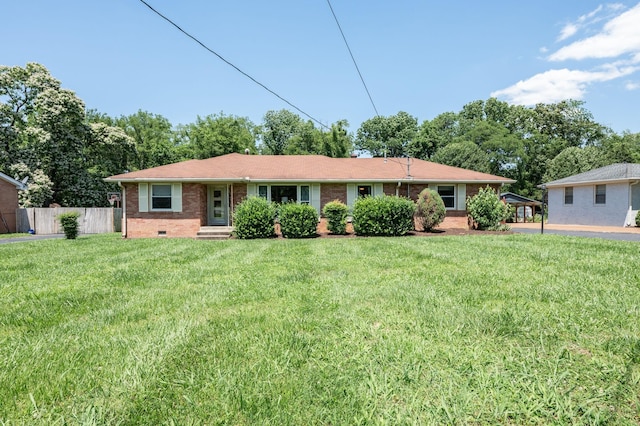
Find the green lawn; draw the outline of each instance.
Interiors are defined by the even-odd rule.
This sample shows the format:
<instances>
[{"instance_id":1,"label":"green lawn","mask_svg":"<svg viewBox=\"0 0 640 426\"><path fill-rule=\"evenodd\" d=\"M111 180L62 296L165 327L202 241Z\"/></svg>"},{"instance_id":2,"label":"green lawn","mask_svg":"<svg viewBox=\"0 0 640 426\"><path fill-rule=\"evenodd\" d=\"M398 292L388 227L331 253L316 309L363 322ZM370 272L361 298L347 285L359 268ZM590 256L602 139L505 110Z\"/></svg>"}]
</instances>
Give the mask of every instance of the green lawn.
<instances>
[{"instance_id":1,"label":"green lawn","mask_svg":"<svg viewBox=\"0 0 640 426\"><path fill-rule=\"evenodd\" d=\"M238 424L242 425L443 424L634 424L640 423L640 251L637 243L538 235L322 239L212 242L174 239L121 240L117 234L0 245L0 425L43 424Z\"/></svg>"}]
</instances>

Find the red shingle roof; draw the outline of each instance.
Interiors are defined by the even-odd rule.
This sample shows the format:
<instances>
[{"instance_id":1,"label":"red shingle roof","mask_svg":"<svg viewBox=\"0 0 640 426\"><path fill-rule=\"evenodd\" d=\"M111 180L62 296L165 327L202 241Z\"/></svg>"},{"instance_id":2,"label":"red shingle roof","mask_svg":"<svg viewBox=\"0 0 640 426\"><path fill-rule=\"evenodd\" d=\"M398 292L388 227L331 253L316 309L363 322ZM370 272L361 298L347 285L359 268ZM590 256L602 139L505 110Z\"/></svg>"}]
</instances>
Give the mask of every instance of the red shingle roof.
<instances>
[{"instance_id":1,"label":"red shingle roof","mask_svg":"<svg viewBox=\"0 0 640 426\"><path fill-rule=\"evenodd\" d=\"M276 181L343 182L347 181L360 182L385 181L392 182L409 180L417 182L504 183L516 182L506 178L412 158L333 158L317 155L285 155L281 156L228 154L222 156L201 160L191 160L108 177L109 181L135 182L142 181L262 181L269 182Z\"/></svg>"}]
</instances>

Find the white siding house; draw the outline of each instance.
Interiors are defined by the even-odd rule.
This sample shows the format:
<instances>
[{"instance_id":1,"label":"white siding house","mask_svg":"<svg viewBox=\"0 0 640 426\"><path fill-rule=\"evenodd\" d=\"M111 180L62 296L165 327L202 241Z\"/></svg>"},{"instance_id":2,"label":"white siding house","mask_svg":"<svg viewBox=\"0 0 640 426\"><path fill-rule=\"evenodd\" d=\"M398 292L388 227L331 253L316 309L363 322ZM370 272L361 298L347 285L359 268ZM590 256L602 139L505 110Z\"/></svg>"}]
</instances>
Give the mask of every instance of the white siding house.
<instances>
[{"instance_id":1,"label":"white siding house","mask_svg":"<svg viewBox=\"0 0 640 426\"><path fill-rule=\"evenodd\" d=\"M550 182L543 185L548 191L548 224L567 224L609 226L635 226L635 217L640 207L640 164L615 164Z\"/></svg>"}]
</instances>

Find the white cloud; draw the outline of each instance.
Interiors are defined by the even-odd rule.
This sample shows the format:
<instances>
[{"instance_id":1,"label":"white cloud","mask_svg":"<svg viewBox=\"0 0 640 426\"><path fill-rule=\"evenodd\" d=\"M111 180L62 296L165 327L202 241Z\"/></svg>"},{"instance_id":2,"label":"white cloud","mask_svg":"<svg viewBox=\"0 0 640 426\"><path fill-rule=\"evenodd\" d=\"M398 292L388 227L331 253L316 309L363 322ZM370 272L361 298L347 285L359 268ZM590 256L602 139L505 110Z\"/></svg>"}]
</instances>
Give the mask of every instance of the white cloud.
<instances>
[{"instance_id":1,"label":"white cloud","mask_svg":"<svg viewBox=\"0 0 640 426\"><path fill-rule=\"evenodd\" d=\"M559 50L549 56L549 60L553 61L574 60L579 60L591 58L610 58L617 57L624 54L640 52L640 3L634 7L624 12L613 18L604 25L602 32L593 36L577 41L559 49Z\"/></svg>"},{"instance_id":2,"label":"white cloud","mask_svg":"<svg viewBox=\"0 0 640 426\"><path fill-rule=\"evenodd\" d=\"M558 38L558 42L566 39L572 36L578 32L578 27L576 24L570 23L564 26Z\"/></svg>"},{"instance_id":3,"label":"white cloud","mask_svg":"<svg viewBox=\"0 0 640 426\"><path fill-rule=\"evenodd\" d=\"M589 85L593 83L612 80L636 72L640 68L630 66L622 67L617 67L613 65L608 65L597 71L587 71L563 69L551 70L538 74L526 80L521 81L510 87L491 93L491 97L495 97L503 99L510 103L522 105L534 105L538 103L555 103L567 99L582 99Z\"/></svg>"},{"instance_id":4,"label":"white cloud","mask_svg":"<svg viewBox=\"0 0 640 426\"><path fill-rule=\"evenodd\" d=\"M625 89L631 91L640 89L640 82L627 82L625 85Z\"/></svg>"}]
</instances>

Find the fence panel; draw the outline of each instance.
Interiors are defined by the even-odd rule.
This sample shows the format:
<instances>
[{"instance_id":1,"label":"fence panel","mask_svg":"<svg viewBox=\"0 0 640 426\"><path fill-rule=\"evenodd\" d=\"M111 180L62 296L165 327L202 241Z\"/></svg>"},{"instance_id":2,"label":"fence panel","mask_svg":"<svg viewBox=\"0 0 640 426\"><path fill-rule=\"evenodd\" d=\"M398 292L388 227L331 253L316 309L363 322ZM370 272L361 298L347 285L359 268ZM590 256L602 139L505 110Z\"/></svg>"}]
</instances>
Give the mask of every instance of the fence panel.
<instances>
[{"instance_id":1,"label":"fence panel","mask_svg":"<svg viewBox=\"0 0 640 426\"><path fill-rule=\"evenodd\" d=\"M31 228L38 234L62 234L63 230L57 218L59 214L71 211L76 211L80 213L79 221L79 234L91 234L117 232L121 225L122 209L106 208L84 208L60 207L58 208L32 208L18 209L17 213L18 225L18 232L28 232Z\"/></svg>"}]
</instances>

